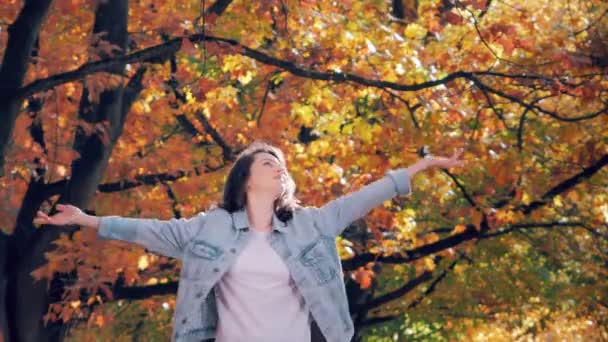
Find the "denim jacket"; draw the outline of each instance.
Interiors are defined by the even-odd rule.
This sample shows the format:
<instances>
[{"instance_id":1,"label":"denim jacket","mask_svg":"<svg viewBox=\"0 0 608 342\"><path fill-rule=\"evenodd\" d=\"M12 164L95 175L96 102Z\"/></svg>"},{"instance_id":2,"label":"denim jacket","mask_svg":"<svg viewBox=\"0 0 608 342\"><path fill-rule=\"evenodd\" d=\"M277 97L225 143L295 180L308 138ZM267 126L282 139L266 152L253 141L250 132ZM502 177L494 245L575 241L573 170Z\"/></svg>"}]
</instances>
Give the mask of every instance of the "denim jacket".
<instances>
[{"instance_id":1,"label":"denim jacket","mask_svg":"<svg viewBox=\"0 0 608 342\"><path fill-rule=\"evenodd\" d=\"M178 288L173 326L173 339L180 342L197 341L214 338L218 317L214 287L233 263L250 238L248 219L245 210L229 213L219 207L188 218L164 220L127 218L116 216L101 216L98 233L102 238L121 240L139 244L152 252L183 260ZM320 207L304 207L296 210L290 220L284 223L274 215L272 221L272 231L268 238L271 246L286 264L297 287L310 309L310 313L325 339L330 342L348 342L353 337L354 327L350 315L342 272L342 267L334 239L355 220L364 216L375 207L397 195L411 194L410 177L406 169L389 170L385 176L355 191L335 199Z\"/></svg>"}]
</instances>

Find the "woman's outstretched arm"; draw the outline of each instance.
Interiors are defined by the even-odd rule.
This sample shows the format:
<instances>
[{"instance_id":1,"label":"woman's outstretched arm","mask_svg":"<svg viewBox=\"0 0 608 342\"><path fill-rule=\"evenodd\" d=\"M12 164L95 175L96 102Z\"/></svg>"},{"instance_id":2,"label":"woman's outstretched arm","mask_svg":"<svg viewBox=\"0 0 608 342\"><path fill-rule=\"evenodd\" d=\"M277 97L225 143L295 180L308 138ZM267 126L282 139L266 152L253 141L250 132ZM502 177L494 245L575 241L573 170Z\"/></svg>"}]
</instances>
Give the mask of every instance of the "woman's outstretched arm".
<instances>
[{"instance_id":1,"label":"woman's outstretched arm","mask_svg":"<svg viewBox=\"0 0 608 342\"><path fill-rule=\"evenodd\" d=\"M164 220L120 217L121 216L104 216L100 217L86 214L77 207L71 205L57 204L57 214L49 216L39 210L33 223L39 224L62 225L76 225L98 229L98 235L105 239L120 240L138 244L153 252L169 257L180 258L186 245L196 234L204 223L205 213L203 212L190 218Z\"/></svg>"},{"instance_id":2,"label":"woman's outstretched arm","mask_svg":"<svg viewBox=\"0 0 608 342\"><path fill-rule=\"evenodd\" d=\"M331 236L337 236L354 221L365 216L374 208L380 205L385 201L397 195L409 195L411 192L411 179L416 173L432 167L448 168L455 167L460 167L464 165L464 160L460 159L462 151L458 151L450 158L439 157L435 157L427 159L422 159L408 167L394 170L387 171L384 177L369 184L356 191L350 193L333 200L327 203L322 207L313 209L314 217L323 232L327 232Z\"/></svg>"}]
</instances>

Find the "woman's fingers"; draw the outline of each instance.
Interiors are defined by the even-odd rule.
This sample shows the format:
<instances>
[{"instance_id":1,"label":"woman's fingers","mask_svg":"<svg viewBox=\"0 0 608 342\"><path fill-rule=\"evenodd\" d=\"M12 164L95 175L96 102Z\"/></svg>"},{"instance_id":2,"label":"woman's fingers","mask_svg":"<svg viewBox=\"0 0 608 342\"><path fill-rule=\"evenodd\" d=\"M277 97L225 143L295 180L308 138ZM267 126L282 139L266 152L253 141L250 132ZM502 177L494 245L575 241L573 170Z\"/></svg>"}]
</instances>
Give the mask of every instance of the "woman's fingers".
<instances>
[{"instance_id":1,"label":"woman's fingers","mask_svg":"<svg viewBox=\"0 0 608 342\"><path fill-rule=\"evenodd\" d=\"M463 166L465 162L464 159L461 159L462 154L463 156L464 149L460 148L461 149L456 150L451 158L454 163L455 166Z\"/></svg>"},{"instance_id":2,"label":"woman's fingers","mask_svg":"<svg viewBox=\"0 0 608 342\"><path fill-rule=\"evenodd\" d=\"M39 224L45 224L50 222L50 218L46 214L41 211L39 211L38 210L37 215L34 219L34 223Z\"/></svg>"},{"instance_id":3,"label":"woman's fingers","mask_svg":"<svg viewBox=\"0 0 608 342\"><path fill-rule=\"evenodd\" d=\"M458 149L454 152L454 153L452 157L453 159L457 159L463 154L464 150L465 149L460 148Z\"/></svg>"},{"instance_id":4,"label":"woman's fingers","mask_svg":"<svg viewBox=\"0 0 608 342\"><path fill-rule=\"evenodd\" d=\"M49 216L44 213L45 212L39 211L38 210L37 215L40 217L46 220L50 219L49 218Z\"/></svg>"},{"instance_id":5,"label":"woman's fingers","mask_svg":"<svg viewBox=\"0 0 608 342\"><path fill-rule=\"evenodd\" d=\"M63 220L59 217L57 216L61 214L56 214L52 216L49 216L45 213L39 210L36 217L35 217L33 222L37 224L51 224L55 225L64 224Z\"/></svg>"}]
</instances>

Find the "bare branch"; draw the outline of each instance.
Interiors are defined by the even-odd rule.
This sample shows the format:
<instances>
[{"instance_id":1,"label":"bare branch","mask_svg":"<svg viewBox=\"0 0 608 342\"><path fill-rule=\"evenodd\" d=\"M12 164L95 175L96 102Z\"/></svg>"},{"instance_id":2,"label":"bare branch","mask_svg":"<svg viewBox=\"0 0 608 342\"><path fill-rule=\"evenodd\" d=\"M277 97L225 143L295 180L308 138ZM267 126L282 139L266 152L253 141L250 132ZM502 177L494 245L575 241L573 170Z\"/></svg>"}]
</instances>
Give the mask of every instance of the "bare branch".
<instances>
[{"instance_id":1,"label":"bare branch","mask_svg":"<svg viewBox=\"0 0 608 342\"><path fill-rule=\"evenodd\" d=\"M527 103L523 100L520 99L515 96L507 94L500 90L498 90L486 85L473 75L469 77L479 89L488 91L496 95L509 100L520 105L525 108L539 112L550 116L560 121L569 122L573 122L585 120L594 118L600 115L608 113L608 107L606 107L593 113L576 117L563 117L554 112L545 109L533 103Z\"/></svg>"},{"instance_id":2,"label":"bare branch","mask_svg":"<svg viewBox=\"0 0 608 342\"><path fill-rule=\"evenodd\" d=\"M161 295L165 295L176 294L177 292L178 283L175 281L161 284L141 286L120 287L115 287L113 291L113 300L118 300L122 299L129 300L138 300L148 298L152 296Z\"/></svg>"},{"instance_id":3,"label":"bare branch","mask_svg":"<svg viewBox=\"0 0 608 342\"><path fill-rule=\"evenodd\" d=\"M360 311L367 311L385 304L391 301L401 297L417 287L421 284L431 279L432 279L432 272L426 271L419 276L407 282L406 284L399 288L375 298L355 309L355 310Z\"/></svg>"},{"instance_id":4,"label":"bare branch","mask_svg":"<svg viewBox=\"0 0 608 342\"><path fill-rule=\"evenodd\" d=\"M439 283L444 280L448 272L453 270L458 262L466 258L466 254L462 253L460 257L452 262L448 268L444 269L438 277L433 280L429 286L424 292L424 293L411 303L408 305L407 310L412 309L421 303L423 299L427 297L435 291Z\"/></svg>"},{"instance_id":5,"label":"bare branch","mask_svg":"<svg viewBox=\"0 0 608 342\"><path fill-rule=\"evenodd\" d=\"M542 195L540 200L534 201L527 205L517 207L517 209L522 211L524 214L528 214L533 211L546 204L556 196L572 188L586 179L590 178L598 172L605 166L608 164L608 154L605 154L590 166L584 167L582 171L563 181Z\"/></svg>"},{"instance_id":6,"label":"bare branch","mask_svg":"<svg viewBox=\"0 0 608 342\"><path fill-rule=\"evenodd\" d=\"M481 239L485 239L507 234L516 231L523 229L549 229L559 227L585 227L584 223L578 222L540 222L538 223L528 223L518 224L512 225L507 228L503 229L493 232L485 234L479 237Z\"/></svg>"},{"instance_id":7,"label":"bare branch","mask_svg":"<svg viewBox=\"0 0 608 342\"><path fill-rule=\"evenodd\" d=\"M211 136L214 141L222 148L224 161L226 162L234 159L232 148L228 145L215 128L213 128L208 120L200 110L198 110L195 115L198 120L202 124L205 129Z\"/></svg>"},{"instance_id":8,"label":"bare branch","mask_svg":"<svg viewBox=\"0 0 608 342\"><path fill-rule=\"evenodd\" d=\"M355 270L357 267L362 266L369 262L375 261L390 264L407 263L421 258L447 249L458 245L466 241L471 240L480 236L480 234L472 224L468 224L462 233L450 236L438 241L426 245L389 256L379 256L373 253L363 253L342 262L344 271L348 271Z\"/></svg>"}]
</instances>

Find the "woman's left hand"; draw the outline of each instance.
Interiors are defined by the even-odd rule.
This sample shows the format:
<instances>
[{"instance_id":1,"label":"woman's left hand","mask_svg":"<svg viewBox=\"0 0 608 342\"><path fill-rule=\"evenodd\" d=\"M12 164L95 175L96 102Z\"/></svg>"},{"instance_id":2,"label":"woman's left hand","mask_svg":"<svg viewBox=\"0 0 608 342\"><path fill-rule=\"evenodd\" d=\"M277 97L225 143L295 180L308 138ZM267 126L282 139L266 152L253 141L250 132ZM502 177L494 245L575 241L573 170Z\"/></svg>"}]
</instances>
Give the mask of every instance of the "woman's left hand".
<instances>
[{"instance_id":1,"label":"woman's left hand","mask_svg":"<svg viewBox=\"0 0 608 342\"><path fill-rule=\"evenodd\" d=\"M461 167L465 165L465 160L461 159L463 153L463 149L459 149L450 157L441 157L433 156L424 158L428 161L428 167L450 168L457 167Z\"/></svg>"}]
</instances>

